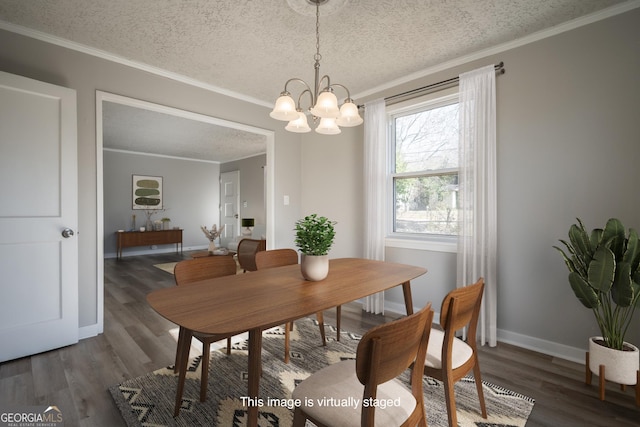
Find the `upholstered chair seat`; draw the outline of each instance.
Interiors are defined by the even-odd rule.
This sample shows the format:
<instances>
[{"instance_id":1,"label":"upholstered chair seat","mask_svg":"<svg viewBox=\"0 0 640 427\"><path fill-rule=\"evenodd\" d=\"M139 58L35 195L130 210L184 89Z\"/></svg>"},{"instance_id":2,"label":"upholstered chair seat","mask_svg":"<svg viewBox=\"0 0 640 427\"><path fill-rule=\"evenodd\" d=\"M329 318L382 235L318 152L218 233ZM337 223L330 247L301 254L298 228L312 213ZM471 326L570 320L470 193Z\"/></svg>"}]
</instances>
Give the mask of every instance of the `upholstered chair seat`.
<instances>
[{"instance_id":1,"label":"upholstered chair seat","mask_svg":"<svg viewBox=\"0 0 640 427\"><path fill-rule=\"evenodd\" d=\"M442 347L444 340L445 333L437 328L432 328L425 362L425 366L431 368L438 369L442 369ZM455 337L453 341L452 360L452 368L455 369L461 366L473 357L473 349L465 342Z\"/></svg>"},{"instance_id":2,"label":"upholstered chair seat","mask_svg":"<svg viewBox=\"0 0 640 427\"><path fill-rule=\"evenodd\" d=\"M420 366L424 364L433 315L430 303L417 313L372 328L363 336L358 345L355 360L345 360L321 369L298 384L291 395L299 403L294 412L293 427L304 427L307 420L320 427L427 427L422 382L422 370L411 369L411 383L409 387L400 382L397 378L412 366Z\"/></svg>"},{"instance_id":3,"label":"upholstered chair seat","mask_svg":"<svg viewBox=\"0 0 640 427\"><path fill-rule=\"evenodd\" d=\"M304 410L313 419L321 420L328 426L361 427L362 398L364 390L364 385L360 383L356 375L355 360L351 360L331 365L317 372L311 377L300 384L294 391L292 398L313 399L315 405ZM387 427L398 426L409 417L416 405L416 400L409 389L397 380L393 379L378 386L377 391L377 398L379 402L390 400L400 405L391 404L384 409L376 408L375 415L375 427ZM361 402L356 406L340 407L336 409L336 403L327 402L326 406L320 406L320 402L328 397L333 398L335 402L347 401L355 397Z\"/></svg>"}]
</instances>

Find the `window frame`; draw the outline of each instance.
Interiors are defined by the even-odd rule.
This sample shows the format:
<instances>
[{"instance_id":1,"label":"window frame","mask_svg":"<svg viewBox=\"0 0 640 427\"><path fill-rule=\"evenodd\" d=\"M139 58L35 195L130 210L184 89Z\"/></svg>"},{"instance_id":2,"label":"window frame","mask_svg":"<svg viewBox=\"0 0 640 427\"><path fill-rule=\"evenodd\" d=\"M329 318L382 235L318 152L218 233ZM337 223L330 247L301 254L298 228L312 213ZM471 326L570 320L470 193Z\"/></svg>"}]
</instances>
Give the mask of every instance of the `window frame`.
<instances>
[{"instance_id":1,"label":"window frame","mask_svg":"<svg viewBox=\"0 0 640 427\"><path fill-rule=\"evenodd\" d=\"M459 102L459 91L456 87L397 104L387 107L387 163L386 178L387 184L385 201L387 208L385 247L423 250L453 253L457 252L458 235L449 235L410 233L398 233L394 231L395 211L394 179L431 176L441 176L445 174L459 173L459 168L438 169L433 171L393 173L395 160L394 119L398 116L454 104Z\"/></svg>"}]
</instances>

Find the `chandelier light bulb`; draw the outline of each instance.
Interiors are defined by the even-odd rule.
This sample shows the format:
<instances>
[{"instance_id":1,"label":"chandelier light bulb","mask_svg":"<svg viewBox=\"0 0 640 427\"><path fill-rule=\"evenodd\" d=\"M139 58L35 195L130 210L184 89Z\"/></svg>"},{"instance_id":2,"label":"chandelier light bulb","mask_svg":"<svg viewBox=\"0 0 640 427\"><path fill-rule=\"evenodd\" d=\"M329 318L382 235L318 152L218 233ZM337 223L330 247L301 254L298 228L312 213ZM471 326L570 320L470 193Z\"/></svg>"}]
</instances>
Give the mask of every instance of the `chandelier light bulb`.
<instances>
[{"instance_id":1,"label":"chandelier light bulb","mask_svg":"<svg viewBox=\"0 0 640 427\"><path fill-rule=\"evenodd\" d=\"M298 118L289 122L285 128L288 131L298 133L306 133L311 131L311 128L309 127L306 114L301 111L298 111Z\"/></svg>"},{"instance_id":2,"label":"chandelier light bulb","mask_svg":"<svg viewBox=\"0 0 640 427\"><path fill-rule=\"evenodd\" d=\"M336 118L321 118L320 122L315 131L320 134L329 135L335 135L341 133L340 129L336 123Z\"/></svg>"},{"instance_id":3,"label":"chandelier light bulb","mask_svg":"<svg viewBox=\"0 0 640 427\"><path fill-rule=\"evenodd\" d=\"M324 91L319 94L315 106L311 110L311 112L314 116L324 118L336 118L339 116L340 112L338 105L337 97L332 92L328 91Z\"/></svg>"},{"instance_id":4,"label":"chandelier light bulb","mask_svg":"<svg viewBox=\"0 0 640 427\"><path fill-rule=\"evenodd\" d=\"M359 114L357 106L349 100L343 104L340 109L340 115L336 121L339 126L347 127L351 127L360 125L363 121L362 117Z\"/></svg>"},{"instance_id":5,"label":"chandelier light bulb","mask_svg":"<svg viewBox=\"0 0 640 427\"><path fill-rule=\"evenodd\" d=\"M274 108L269 116L277 120L285 121L289 121L294 120L298 118L298 113L296 109L295 102L287 92L283 92L280 96L276 101Z\"/></svg>"}]
</instances>

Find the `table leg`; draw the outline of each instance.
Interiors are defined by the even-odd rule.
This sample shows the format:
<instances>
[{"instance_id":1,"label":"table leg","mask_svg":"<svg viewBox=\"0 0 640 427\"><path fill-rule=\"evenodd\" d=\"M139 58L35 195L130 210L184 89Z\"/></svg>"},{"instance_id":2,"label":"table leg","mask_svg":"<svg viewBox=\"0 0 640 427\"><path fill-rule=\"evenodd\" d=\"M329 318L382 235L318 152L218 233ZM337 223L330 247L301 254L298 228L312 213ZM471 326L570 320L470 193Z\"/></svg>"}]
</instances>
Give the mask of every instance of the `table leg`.
<instances>
[{"instance_id":1,"label":"table leg","mask_svg":"<svg viewBox=\"0 0 640 427\"><path fill-rule=\"evenodd\" d=\"M253 329L249 331L248 382L248 397L255 403L259 397L259 383L261 372L261 360L262 338L262 330L258 329ZM258 405L254 404L250 404L248 408L247 427L257 427L258 423Z\"/></svg>"},{"instance_id":2,"label":"table leg","mask_svg":"<svg viewBox=\"0 0 640 427\"><path fill-rule=\"evenodd\" d=\"M182 328L183 335L182 340L178 348L178 356L177 358L179 362L179 373L174 412L174 417L178 416L181 407L184 385L188 363L190 346L193 332L187 328Z\"/></svg>"},{"instance_id":3,"label":"table leg","mask_svg":"<svg viewBox=\"0 0 640 427\"><path fill-rule=\"evenodd\" d=\"M179 332L177 344L176 356L174 364L174 373L178 373L179 367L181 364L182 349L184 338L185 332L183 327L179 327Z\"/></svg>"},{"instance_id":4,"label":"table leg","mask_svg":"<svg viewBox=\"0 0 640 427\"><path fill-rule=\"evenodd\" d=\"M404 297L405 301L405 304L407 315L409 315L413 314L413 308L412 297L411 292L410 281L409 281L402 283Z\"/></svg>"}]
</instances>

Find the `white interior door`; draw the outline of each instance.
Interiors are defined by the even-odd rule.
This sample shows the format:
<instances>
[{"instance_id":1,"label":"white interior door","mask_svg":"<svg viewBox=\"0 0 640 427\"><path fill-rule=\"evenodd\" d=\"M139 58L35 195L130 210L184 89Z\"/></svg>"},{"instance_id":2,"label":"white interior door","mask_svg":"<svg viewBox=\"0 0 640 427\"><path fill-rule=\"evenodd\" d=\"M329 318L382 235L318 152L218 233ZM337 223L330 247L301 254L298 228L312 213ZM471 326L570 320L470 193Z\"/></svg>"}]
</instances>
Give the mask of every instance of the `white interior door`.
<instances>
[{"instance_id":1,"label":"white interior door","mask_svg":"<svg viewBox=\"0 0 640 427\"><path fill-rule=\"evenodd\" d=\"M76 94L74 90L0 72L0 272L0 362L68 345L78 341L78 261L77 230L77 135Z\"/></svg>"},{"instance_id":2,"label":"white interior door","mask_svg":"<svg viewBox=\"0 0 640 427\"><path fill-rule=\"evenodd\" d=\"M221 236L221 246L226 247L239 236L240 218L239 220L240 202L240 193L239 189L240 171L220 173L220 198L221 196L220 209L221 224L225 227Z\"/></svg>"}]
</instances>

